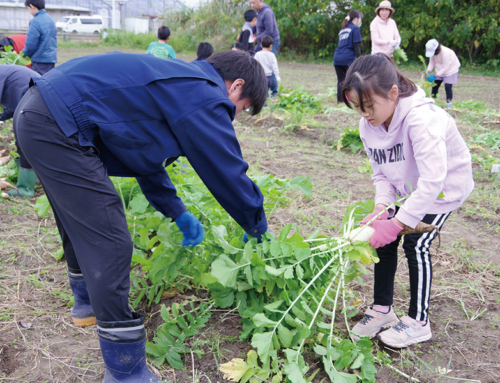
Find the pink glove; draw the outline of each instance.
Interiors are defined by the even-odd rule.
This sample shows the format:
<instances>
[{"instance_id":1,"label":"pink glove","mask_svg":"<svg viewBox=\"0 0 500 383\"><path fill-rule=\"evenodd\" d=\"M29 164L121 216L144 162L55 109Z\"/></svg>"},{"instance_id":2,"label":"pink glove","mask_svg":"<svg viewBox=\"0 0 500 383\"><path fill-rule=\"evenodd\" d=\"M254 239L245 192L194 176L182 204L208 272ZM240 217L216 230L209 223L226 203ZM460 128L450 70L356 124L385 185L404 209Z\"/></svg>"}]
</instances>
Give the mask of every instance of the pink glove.
<instances>
[{"instance_id":1,"label":"pink glove","mask_svg":"<svg viewBox=\"0 0 500 383\"><path fill-rule=\"evenodd\" d=\"M378 204L376 207L375 205L374 211L366 216L360 223L361 224L358 225L363 226L374 217L383 210ZM388 218L388 213L387 211L383 211L376 219L377 220L387 220Z\"/></svg>"},{"instance_id":2,"label":"pink glove","mask_svg":"<svg viewBox=\"0 0 500 383\"><path fill-rule=\"evenodd\" d=\"M375 230L375 232L372 236L370 240L370 245L375 248L382 247L396 240L398 234L404 229L395 223L394 219L390 220L376 220L372 222L372 226Z\"/></svg>"}]
</instances>

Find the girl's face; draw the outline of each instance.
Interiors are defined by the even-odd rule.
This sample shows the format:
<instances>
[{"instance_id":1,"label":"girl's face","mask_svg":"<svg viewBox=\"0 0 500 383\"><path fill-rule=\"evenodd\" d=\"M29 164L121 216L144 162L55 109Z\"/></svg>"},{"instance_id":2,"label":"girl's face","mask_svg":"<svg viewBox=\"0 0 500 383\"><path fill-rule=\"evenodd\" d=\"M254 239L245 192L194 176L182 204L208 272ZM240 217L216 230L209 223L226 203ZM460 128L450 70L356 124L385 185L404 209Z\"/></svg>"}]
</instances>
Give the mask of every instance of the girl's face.
<instances>
[{"instance_id":1,"label":"girl's face","mask_svg":"<svg viewBox=\"0 0 500 383\"><path fill-rule=\"evenodd\" d=\"M379 16L384 20L385 20L390 16L391 12L389 9L384 9L386 8L379 10Z\"/></svg>"},{"instance_id":2,"label":"girl's face","mask_svg":"<svg viewBox=\"0 0 500 383\"><path fill-rule=\"evenodd\" d=\"M363 103L365 111L363 112L360 107L360 103L356 91L352 90L348 92L350 102L353 108L373 126L379 126L385 123L387 129L388 128L393 116L397 104L398 96L398 87L394 84L389 92L387 98L375 94L371 94L370 99L364 99Z\"/></svg>"},{"instance_id":3,"label":"girl's face","mask_svg":"<svg viewBox=\"0 0 500 383\"><path fill-rule=\"evenodd\" d=\"M362 23L362 18L356 18L353 20L353 24L358 27L361 27Z\"/></svg>"}]
</instances>

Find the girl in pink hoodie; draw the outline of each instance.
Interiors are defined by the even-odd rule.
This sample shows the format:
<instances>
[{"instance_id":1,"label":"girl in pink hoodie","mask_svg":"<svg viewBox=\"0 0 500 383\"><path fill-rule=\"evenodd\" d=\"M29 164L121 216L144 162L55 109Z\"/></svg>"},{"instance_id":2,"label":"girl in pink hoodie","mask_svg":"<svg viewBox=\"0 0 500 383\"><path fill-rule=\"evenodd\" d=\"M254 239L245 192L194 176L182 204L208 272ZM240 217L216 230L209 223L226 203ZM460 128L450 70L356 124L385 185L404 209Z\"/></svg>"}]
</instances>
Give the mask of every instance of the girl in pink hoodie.
<instances>
[{"instance_id":1,"label":"girl in pink hoodie","mask_svg":"<svg viewBox=\"0 0 500 383\"><path fill-rule=\"evenodd\" d=\"M401 38L395 21L391 17L394 11L389 1L382 1L375 11L377 15L370 25L371 38L372 44L372 54L383 53L392 58L394 50L398 49L401 42Z\"/></svg>"},{"instance_id":2,"label":"girl in pink hoodie","mask_svg":"<svg viewBox=\"0 0 500 383\"><path fill-rule=\"evenodd\" d=\"M405 225L414 228L420 221L442 227L451 212L461 206L473 189L471 158L469 151L452 117L434 104L434 99L426 98L425 92L401 74L391 59L382 54L361 56L350 67L343 85L342 96L345 103L361 114L360 135L372 166L375 190L375 211L363 219L361 225L369 223L375 230L370 243L377 251L380 262L375 264L374 281L374 306L367 309L364 317L353 329L353 333L372 338L383 328L391 328L379 334L378 338L389 346L400 348L431 339L432 335L428 316L432 269L429 248L437 232L404 235L403 245L409 268L411 297L408 315L398 319L392 308L394 281L398 260L399 234ZM394 207L397 200L404 201L400 207Z\"/></svg>"}]
</instances>

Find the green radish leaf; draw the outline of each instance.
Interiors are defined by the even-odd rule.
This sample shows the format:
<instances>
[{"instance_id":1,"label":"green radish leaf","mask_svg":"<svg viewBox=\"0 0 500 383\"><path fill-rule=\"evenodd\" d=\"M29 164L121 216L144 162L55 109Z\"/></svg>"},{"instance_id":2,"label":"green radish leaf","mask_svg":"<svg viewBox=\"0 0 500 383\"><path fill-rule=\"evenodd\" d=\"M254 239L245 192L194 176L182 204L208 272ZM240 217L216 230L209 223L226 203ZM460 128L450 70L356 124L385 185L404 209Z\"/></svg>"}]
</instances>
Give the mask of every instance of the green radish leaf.
<instances>
[{"instance_id":1,"label":"green radish leaf","mask_svg":"<svg viewBox=\"0 0 500 383\"><path fill-rule=\"evenodd\" d=\"M139 194L134 197L130 203L130 206L131 210L137 213L145 213L148 206L149 206L149 202L146 197L142 194Z\"/></svg>"},{"instance_id":2,"label":"green radish leaf","mask_svg":"<svg viewBox=\"0 0 500 383\"><path fill-rule=\"evenodd\" d=\"M274 240L271 240L270 248L271 256L275 258L281 255L281 247L279 242Z\"/></svg>"},{"instance_id":3,"label":"green radish leaf","mask_svg":"<svg viewBox=\"0 0 500 383\"><path fill-rule=\"evenodd\" d=\"M292 383L307 383L302 372L299 367L298 364L294 363L288 363L284 365L284 370L288 380Z\"/></svg>"},{"instance_id":4,"label":"green radish leaf","mask_svg":"<svg viewBox=\"0 0 500 383\"><path fill-rule=\"evenodd\" d=\"M268 361L270 357L274 350L273 340L274 332L267 332L263 333L259 333L253 335L251 343L252 347L256 348L259 356L264 363Z\"/></svg>"},{"instance_id":5,"label":"green radish leaf","mask_svg":"<svg viewBox=\"0 0 500 383\"><path fill-rule=\"evenodd\" d=\"M261 327L272 327L276 326L278 322L268 319L263 313L259 313L252 317L252 319L256 326L260 328Z\"/></svg>"},{"instance_id":6,"label":"green radish leaf","mask_svg":"<svg viewBox=\"0 0 500 383\"><path fill-rule=\"evenodd\" d=\"M279 276L287 269L277 269L271 266L267 265L265 267L266 272L271 275L275 276Z\"/></svg>"},{"instance_id":7,"label":"green radish leaf","mask_svg":"<svg viewBox=\"0 0 500 383\"><path fill-rule=\"evenodd\" d=\"M227 231L225 226L224 225L221 225L217 226L212 226L212 232L214 236L214 237L223 249L226 254L235 254L241 251L241 249L239 249L230 245L225 238L226 236L227 238Z\"/></svg>"},{"instance_id":8,"label":"green radish leaf","mask_svg":"<svg viewBox=\"0 0 500 383\"><path fill-rule=\"evenodd\" d=\"M293 267L288 266L290 267L287 267L284 274L284 278L287 279L294 279L293 268Z\"/></svg>"},{"instance_id":9,"label":"green radish leaf","mask_svg":"<svg viewBox=\"0 0 500 383\"><path fill-rule=\"evenodd\" d=\"M318 344L315 344L314 348L315 353L321 356L326 356L327 354L327 349L324 347Z\"/></svg>"},{"instance_id":10,"label":"green radish leaf","mask_svg":"<svg viewBox=\"0 0 500 383\"><path fill-rule=\"evenodd\" d=\"M331 381L337 383L356 383L357 381L357 376L352 374L349 374L337 371L333 365L330 362L327 357L323 357L323 361L325 369L325 370L330 378Z\"/></svg>"},{"instance_id":11,"label":"green radish leaf","mask_svg":"<svg viewBox=\"0 0 500 383\"><path fill-rule=\"evenodd\" d=\"M232 261L227 255L223 254L217 260L213 262L212 267L211 273L213 277L217 279L223 286L235 288L238 271L237 264Z\"/></svg>"},{"instance_id":12,"label":"green radish leaf","mask_svg":"<svg viewBox=\"0 0 500 383\"><path fill-rule=\"evenodd\" d=\"M366 357L362 354L359 354L357 358L354 361L350 367L350 369L356 369L360 368L365 358Z\"/></svg>"},{"instance_id":13,"label":"green radish leaf","mask_svg":"<svg viewBox=\"0 0 500 383\"><path fill-rule=\"evenodd\" d=\"M278 301L274 301L274 302L264 306L264 310L265 309L271 312L284 312L277 309L282 305L283 301L281 300L276 300Z\"/></svg>"},{"instance_id":14,"label":"green radish leaf","mask_svg":"<svg viewBox=\"0 0 500 383\"><path fill-rule=\"evenodd\" d=\"M289 233L290 233L292 226L291 222L290 224L285 225L281 232L280 233L278 237L278 241L281 242L285 241L287 238Z\"/></svg>"},{"instance_id":15,"label":"green radish leaf","mask_svg":"<svg viewBox=\"0 0 500 383\"><path fill-rule=\"evenodd\" d=\"M293 337L293 333L288 329L282 325L280 324L278 327L278 338L281 342L282 346L287 348L291 346L292 341Z\"/></svg>"}]
</instances>

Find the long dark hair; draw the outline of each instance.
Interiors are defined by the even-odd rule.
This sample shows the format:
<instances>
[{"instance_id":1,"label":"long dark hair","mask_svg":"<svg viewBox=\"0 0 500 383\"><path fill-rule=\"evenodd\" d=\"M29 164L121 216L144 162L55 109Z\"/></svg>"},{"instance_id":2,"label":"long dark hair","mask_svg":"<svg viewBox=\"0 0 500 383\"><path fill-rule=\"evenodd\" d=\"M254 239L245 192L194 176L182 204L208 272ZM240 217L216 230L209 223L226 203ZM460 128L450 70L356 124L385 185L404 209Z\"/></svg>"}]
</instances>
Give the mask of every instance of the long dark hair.
<instances>
[{"instance_id":1,"label":"long dark hair","mask_svg":"<svg viewBox=\"0 0 500 383\"><path fill-rule=\"evenodd\" d=\"M399 98L404 98L412 95L417 92L417 86L399 71L391 58L379 52L378 54L362 56L354 61L354 62L349 68L342 86L342 99L347 106L352 107L346 94L353 89L357 94L360 108L365 113L364 102L368 101L371 105L371 95L374 94L386 98L393 85L397 85L399 92Z\"/></svg>"},{"instance_id":2,"label":"long dark hair","mask_svg":"<svg viewBox=\"0 0 500 383\"><path fill-rule=\"evenodd\" d=\"M342 22L342 29L348 28L347 27L349 22L355 19L356 18L362 18L361 13L355 10L352 10L348 13L349 21L346 17Z\"/></svg>"}]
</instances>

